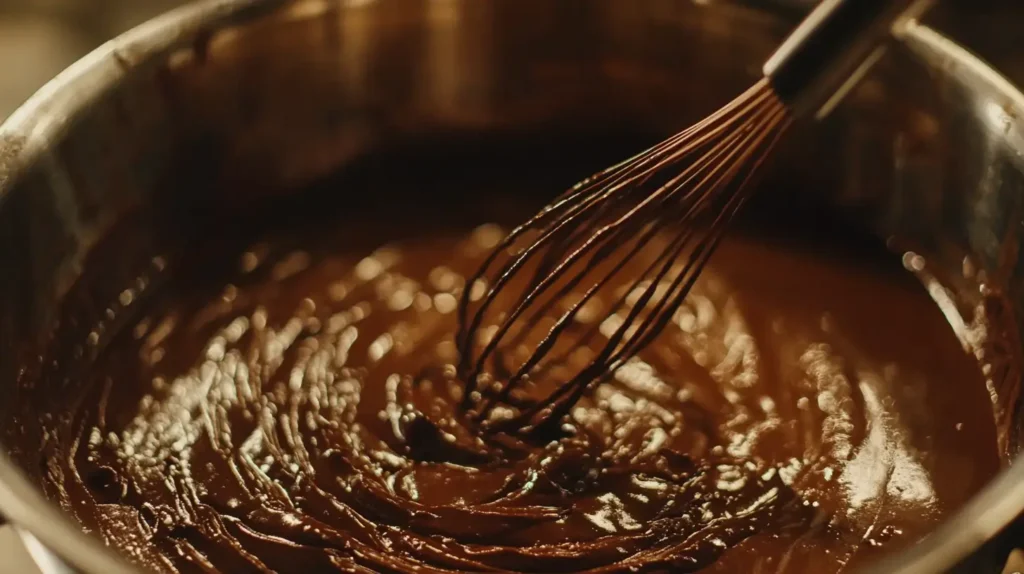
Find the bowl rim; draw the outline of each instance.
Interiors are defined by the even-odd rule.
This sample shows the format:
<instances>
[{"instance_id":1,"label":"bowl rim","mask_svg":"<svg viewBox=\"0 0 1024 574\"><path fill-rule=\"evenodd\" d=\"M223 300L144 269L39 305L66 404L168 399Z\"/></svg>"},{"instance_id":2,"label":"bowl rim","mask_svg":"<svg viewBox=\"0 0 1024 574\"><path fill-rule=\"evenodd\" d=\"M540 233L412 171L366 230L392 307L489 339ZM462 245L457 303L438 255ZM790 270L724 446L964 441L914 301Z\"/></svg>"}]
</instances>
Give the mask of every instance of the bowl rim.
<instances>
[{"instance_id":1,"label":"bowl rim","mask_svg":"<svg viewBox=\"0 0 1024 574\"><path fill-rule=\"evenodd\" d=\"M292 0L204 0L169 11L108 41L70 66L42 87L0 125L0 210L9 192L27 168L46 158L50 144L59 141L73 119L152 56L172 51L205 29L217 28L250 18L253 12L264 12L287 4ZM1024 511L1024 464L1015 464L1024 454L1019 454L1008 466L967 503L916 544L865 568L867 572L909 573L939 571L952 567L990 540ZM87 534L33 485L5 451L0 448L0 513L14 526L38 539L46 549L76 568L95 573L134 573L136 569L95 537ZM1017 113L1010 117L1024 118L1024 94L990 66L951 39L923 25L914 25L904 32L903 41L916 54L941 64L945 73L997 95ZM1017 121L1017 137L1024 137L1024 121Z\"/></svg>"},{"instance_id":2,"label":"bowl rim","mask_svg":"<svg viewBox=\"0 0 1024 574\"><path fill-rule=\"evenodd\" d=\"M249 13L285 4L290 0L204 0L174 9L144 23L99 46L64 70L42 87L0 125L0 210L5 205L8 194L27 168L47 158L49 145L61 139L74 118L153 55L169 52L210 25L220 27L242 19ZM4 450L0 448L0 514L15 528L36 538L45 549L76 569L97 574L137 574L138 570L95 537L87 534L41 492L25 475Z\"/></svg>"}]
</instances>

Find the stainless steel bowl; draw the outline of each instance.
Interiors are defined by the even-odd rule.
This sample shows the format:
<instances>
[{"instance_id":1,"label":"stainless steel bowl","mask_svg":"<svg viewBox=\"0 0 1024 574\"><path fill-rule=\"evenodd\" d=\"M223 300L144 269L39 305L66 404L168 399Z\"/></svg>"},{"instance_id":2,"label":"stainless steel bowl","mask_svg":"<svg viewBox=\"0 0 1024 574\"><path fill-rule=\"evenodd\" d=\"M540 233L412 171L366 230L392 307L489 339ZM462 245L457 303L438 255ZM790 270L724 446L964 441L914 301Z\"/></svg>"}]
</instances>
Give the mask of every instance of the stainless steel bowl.
<instances>
[{"instance_id":1,"label":"stainless steel bowl","mask_svg":"<svg viewBox=\"0 0 1024 574\"><path fill-rule=\"evenodd\" d=\"M77 570L106 574L129 569L44 497L38 487L39 455L49 414L38 409L39 398L70 391L18 381L20 358L36 351L70 285L79 277L86 255L119 216L140 205L174 206L217 199L227 181L262 194L316 180L377 146L438 133L539 133L557 126L564 132L613 123L666 134L720 105L757 76L760 63L801 12L790 2L654 0L216 0L180 9L106 44L52 81L0 128L0 439L0 514ZM798 135L775 167L814 180L822 199L888 241L895 254L914 263L927 287L965 345L985 362L1006 469L988 488L922 542L876 567L888 572L976 571L999 550L993 538L1024 510L1024 465L1012 464L1022 446L1019 392L1024 272L1018 265L1024 206L1024 96L984 64L933 30L919 26L826 124Z\"/></svg>"}]
</instances>

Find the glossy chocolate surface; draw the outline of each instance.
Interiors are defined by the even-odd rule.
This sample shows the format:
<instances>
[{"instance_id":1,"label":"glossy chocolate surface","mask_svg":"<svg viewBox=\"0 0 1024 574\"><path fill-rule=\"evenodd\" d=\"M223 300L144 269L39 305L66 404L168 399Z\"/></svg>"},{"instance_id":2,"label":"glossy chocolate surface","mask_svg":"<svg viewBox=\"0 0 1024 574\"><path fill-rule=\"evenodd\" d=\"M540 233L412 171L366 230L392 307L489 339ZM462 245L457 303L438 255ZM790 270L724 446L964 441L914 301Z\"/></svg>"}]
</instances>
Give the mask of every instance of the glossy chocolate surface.
<instances>
[{"instance_id":1,"label":"glossy chocolate surface","mask_svg":"<svg viewBox=\"0 0 1024 574\"><path fill-rule=\"evenodd\" d=\"M481 435L458 409L462 386L455 376L455 306L464 280L502 231L536 207L503 187L477 195L479 181L466 181L462 204L363 202L358 211L313 198L261 214L263 226L236 218L230 209L196 215L187 239L153 248L152 259L92 326L72 309L55 332L50 354L24 377L80 376L86 392L48 398L60 411L42 457L47 491L88 528L141 566L158 571L553 572L694 571L839 572L914 541L976 492L1000 468L992 413L976 361L965 353L935 305L907 272L875 263L887 256L844 251L824 240L796 239L741 224L722 246L670 327L633 362L583 397L552 442L532 444L507 435ZM97 270L150 247L131 240L141 217L125 224L92 256ZM76 289L81 302L104 274L86 274Z\"/></svg>"}]
</instances>

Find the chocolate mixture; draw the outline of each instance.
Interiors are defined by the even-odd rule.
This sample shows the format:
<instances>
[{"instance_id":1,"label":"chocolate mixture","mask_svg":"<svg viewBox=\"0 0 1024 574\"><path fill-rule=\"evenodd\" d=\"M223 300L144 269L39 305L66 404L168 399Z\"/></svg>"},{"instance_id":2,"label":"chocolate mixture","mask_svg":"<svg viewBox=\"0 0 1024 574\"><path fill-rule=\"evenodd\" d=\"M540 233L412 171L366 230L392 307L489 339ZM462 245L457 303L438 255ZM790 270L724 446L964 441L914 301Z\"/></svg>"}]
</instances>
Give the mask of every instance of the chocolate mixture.
<instances>
[{"instance_id":1,"label":"chocolate mixture","mask_svg":"<svg viewBox=\"0 0 1024 574\"><path fill-rule=\"evenodd\" d=\"M466 215L436 207L420 224L401 219L304 221L240 241L227 226L190 248L189 257L154 259L164 279L141 296L138 283L126 286L118 302L133 318L114 332L93 331L77 342L97 355L83 372L86 392L61 398L65 424L50 435L44 452L46 490L88 529L148 570L171 572L575 572L684 571L837 573L912 542L974 494L999 469L994 426L980 373L924 292L910 277L860 259L830 255L826 246L785 243L740 230L725 241L680 311L655 344L580 400L554 440L529 442L502 433L483 435L459 411L462 386L455 373L456 304L465 279L503 232L494 224L465 229ZM530 210L506 211L510 222Z\"/></svg>"}]
</instances>

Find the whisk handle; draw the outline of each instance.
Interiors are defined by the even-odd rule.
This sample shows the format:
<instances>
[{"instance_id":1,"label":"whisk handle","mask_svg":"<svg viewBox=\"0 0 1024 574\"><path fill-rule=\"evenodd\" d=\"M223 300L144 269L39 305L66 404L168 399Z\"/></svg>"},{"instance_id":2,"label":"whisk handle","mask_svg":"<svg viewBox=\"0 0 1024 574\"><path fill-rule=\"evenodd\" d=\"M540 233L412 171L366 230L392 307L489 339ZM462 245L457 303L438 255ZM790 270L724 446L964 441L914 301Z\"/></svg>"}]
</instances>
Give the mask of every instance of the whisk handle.
<instances>
[{"instance_id":1,"label":"whisk handle","mask_svg":"<svg viewBox=\"0 0 1024 574\"><path fill-rule=\"evenodd\" d=\"M776 93L792 112L799 116L809 115L820 118L828 114L882 54L892 34L899 34L908 23L929 8L935 0L823 0L801 23L765 63L763 73L771 82Z\"/></svg>"}]
</instances>

